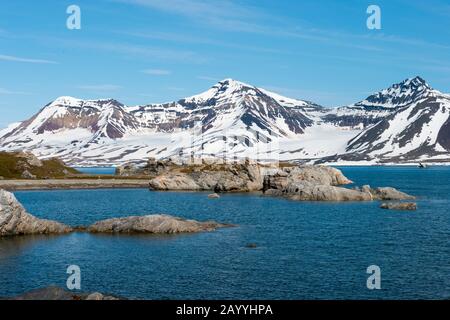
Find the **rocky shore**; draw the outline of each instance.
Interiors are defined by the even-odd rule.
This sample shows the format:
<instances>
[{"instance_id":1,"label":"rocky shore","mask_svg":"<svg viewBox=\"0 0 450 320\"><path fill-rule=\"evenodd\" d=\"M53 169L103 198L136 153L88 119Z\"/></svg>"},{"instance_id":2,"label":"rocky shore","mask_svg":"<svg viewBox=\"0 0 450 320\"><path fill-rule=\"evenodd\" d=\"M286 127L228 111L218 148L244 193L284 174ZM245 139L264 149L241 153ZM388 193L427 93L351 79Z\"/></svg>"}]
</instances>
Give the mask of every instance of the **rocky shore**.
<instances>
[{"instance_id":1,"label":"rocky shore","mask_svg":"<svg viewBox=\"0 0 450 320\"><path fill-rule=\"evenodd\" d=\"M77 227L73 228L55 221L39 219L28 213L18 201L12 193L0 189L0 237L39 234L60 234L69 233L75 231L81 232L102 233L137 233L160 234L192 233L213 231L219 228L228 227L232 225L223 224L212 221L204 222L200 222L193 220L187 220L167 215L159 215L137 216L104 220L96 223L88 227Z\"/></svg>"},{"instance_id":2,"label":"rocky shore","mask_svg":"<svg viewBox=\"0 0 450 320\"><path fill-rule=\"evenodd\" d=\"M57 179L35 180L0 180L0 189L11 191L22 190L44 190L67 189L103 189L126 188L149 188L148 179L83 179L79 178L73 179Z\"/></svg>"}]
</instances>

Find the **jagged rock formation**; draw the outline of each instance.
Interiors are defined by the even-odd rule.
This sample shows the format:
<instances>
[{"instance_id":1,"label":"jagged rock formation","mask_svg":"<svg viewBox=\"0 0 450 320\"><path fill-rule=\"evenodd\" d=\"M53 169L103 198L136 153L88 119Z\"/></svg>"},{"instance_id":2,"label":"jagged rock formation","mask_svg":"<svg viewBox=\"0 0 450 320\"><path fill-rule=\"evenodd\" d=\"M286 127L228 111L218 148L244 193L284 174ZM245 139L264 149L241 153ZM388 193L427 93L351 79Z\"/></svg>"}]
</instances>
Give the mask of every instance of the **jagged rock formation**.
<instances>
[{"instance_id":1,"label":"jagged rock formation","mask_svg":"<svg viewBox=\"0 0 450 320\"><path fill-rule=\"evenodd\" d=\"M171 167L167 172L163 171L149 182L150 188L154 190L211 190L216 192L244 192L263 191L265 195L286 197L294 200L311 201L361 201L384 200L399 200L412 199L414 198L393 188L377 188L373 189L368 186L353 189L338 187L353 183L341 173L339 169L323 166L289 166L277 169L270 166L248 161L240 163L220 164L208 164L193 166L185 166Z\"/></svg>"},{"instance_id":2,"label":"jagged rock formation","mask_svg":"<svg viewBox=\"0 0 450 320\"><path fill-rule=\"evenodd\" d=\"M277 196L299 201L362 201L385 200L399 200L412 199L415 198L393 188L377 188L373 189L368 186L360 188L349 189L338 186L353 183L345 177L340 170L333 168L318 166L302 166L300 167L283 169L270 176L265 176L263 190L265 195L270 196Z\"/></svg>"},{"instance_id":3,"label":"jagged rock formation","mask_svg":"<svg viewBox=\"0 0 450 320\"><path fill-rule=\"evenodd\" d=\"M6 236L40 234L56 234L67 233L71 231L71 228L63 224L54 221L39 219L28 213L26 211L23 207L17 200L13 194L3 190L0 190L0 237Z\"/></svg>"},{"instance_id":4,"label":"jagged rock formation","mask_svg":"<svg viewBox=\"0 0 450 320\"><path fill-rule=\"evenodd\" d=\"M110 219L98 222L87 228L87 232L98 233L139 233L162 234L188 233L205 232L213 231L218 228L229 227L230 225L221 224L213 221L204 222L200 222L192 220L187 220L167 215L149 215L147 216L136 216L121 218Z\"/></svg>"}]
</instances>

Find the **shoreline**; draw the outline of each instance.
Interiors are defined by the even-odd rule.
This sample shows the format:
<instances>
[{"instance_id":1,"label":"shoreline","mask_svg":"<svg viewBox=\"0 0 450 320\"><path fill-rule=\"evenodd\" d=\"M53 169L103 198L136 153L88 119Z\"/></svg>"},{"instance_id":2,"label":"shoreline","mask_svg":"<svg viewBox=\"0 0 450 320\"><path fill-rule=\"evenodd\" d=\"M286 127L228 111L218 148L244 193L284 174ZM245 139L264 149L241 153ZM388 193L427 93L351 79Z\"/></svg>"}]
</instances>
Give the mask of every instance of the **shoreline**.
<instances>
[{"instance_id":1,"label":"shoreline","mask_svg":"<svg viewBox=\"0 0 450 320\"><path fill-rule=\"evenodd\" d=\"M83 189L98 189L143 188L149 188L149 181L146 179L59 179L37 180L23 180L15 179L13 180L0 180L0 188L9 191L45 190L60 190Z\"/></svg>"}]
</instances>

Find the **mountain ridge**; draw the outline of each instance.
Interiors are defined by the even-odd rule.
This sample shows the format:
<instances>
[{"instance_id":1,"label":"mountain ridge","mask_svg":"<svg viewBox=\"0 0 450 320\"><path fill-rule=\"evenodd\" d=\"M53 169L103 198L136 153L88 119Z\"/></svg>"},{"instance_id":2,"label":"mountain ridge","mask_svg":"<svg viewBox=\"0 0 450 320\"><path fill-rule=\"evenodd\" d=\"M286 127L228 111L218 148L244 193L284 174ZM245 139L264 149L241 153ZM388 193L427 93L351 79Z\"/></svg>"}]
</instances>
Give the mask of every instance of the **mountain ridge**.
<instances>
[{"instance_id":1,"label":"mountain ridge","mask_svg":"<svg viewBox=\"0 0 450 320\"><path fill-rule=\"evenodd\" d=\"M309 162L360 162L417 161L450 159L449 122L450 96L435 90L420 76L405 80L373 94L361 101L354 104L333 109L303 100L290 98L232 79L225 79L217 83L205 92L169 103L127 106L114 99L83 100L67 96L59 97L45 106L31 118L0 132L0 150L6 151L29 150L44 158L54 155L62 157L65 161L78 165L119 164L129 161L142 161L149 157L163 158L168 157L190 158L195 157L248 157ZM402 124L402 128L393 129L397 124ZM402 151L407 155L401 158Z\"/></svg>"}]
</instances>

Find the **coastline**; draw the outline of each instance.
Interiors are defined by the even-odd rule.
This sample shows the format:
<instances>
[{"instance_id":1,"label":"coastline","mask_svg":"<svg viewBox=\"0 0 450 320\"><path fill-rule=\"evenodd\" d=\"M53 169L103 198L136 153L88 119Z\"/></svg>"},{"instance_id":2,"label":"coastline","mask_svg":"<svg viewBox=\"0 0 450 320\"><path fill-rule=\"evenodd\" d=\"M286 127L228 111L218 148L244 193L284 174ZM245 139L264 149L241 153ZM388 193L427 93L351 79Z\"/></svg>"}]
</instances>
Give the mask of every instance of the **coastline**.
<instances>
[{"instance_id":1,"label":"coastline","mask_svg":"<svg viewBox=\"0 0 450 320\"><path fill-rule=\"evenodd\" d=\"M11 191L32 190L55 190L86 189L104 189L127 188L149 188L148 179L49 179L47 180L0 180L0 189Z\"/></svg>"}]
</instances>

